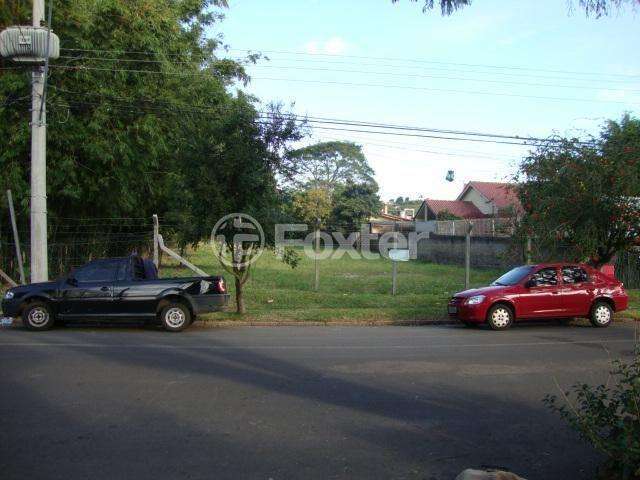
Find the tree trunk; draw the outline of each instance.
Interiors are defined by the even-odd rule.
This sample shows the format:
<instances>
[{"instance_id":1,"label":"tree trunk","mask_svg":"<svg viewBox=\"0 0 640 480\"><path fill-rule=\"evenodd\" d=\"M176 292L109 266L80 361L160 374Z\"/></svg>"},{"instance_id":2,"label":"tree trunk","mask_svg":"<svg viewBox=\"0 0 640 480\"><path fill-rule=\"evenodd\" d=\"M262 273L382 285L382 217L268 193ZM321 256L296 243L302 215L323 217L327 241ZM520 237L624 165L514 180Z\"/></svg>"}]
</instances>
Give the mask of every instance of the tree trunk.
<instances>
[{"instance_id":1,"label":"tree trunk","mask_svg":"<svg viewBox=\"0 0 640 480\"><path fill-rule=\"evenodd\" d=\"M243 296L243 284L239 278L235 276L235 288L236 304L236 308L237 313L242 314L246 313L246 309Z\"/></svg>"}]
</instances>

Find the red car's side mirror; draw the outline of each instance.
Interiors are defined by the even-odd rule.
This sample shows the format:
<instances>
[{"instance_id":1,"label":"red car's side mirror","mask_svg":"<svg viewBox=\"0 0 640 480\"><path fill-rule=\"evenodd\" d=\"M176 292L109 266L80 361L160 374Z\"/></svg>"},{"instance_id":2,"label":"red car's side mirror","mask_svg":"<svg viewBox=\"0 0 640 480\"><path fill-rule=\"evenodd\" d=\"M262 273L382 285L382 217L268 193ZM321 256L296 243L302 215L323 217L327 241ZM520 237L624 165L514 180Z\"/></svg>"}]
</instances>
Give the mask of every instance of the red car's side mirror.
<instances>
[{"instance_id":1,"label":"red car's side mirror","mask_svg":"<svg viewBox=\"0 0 640 480\"><path fill-rule=\"evenodd\" d=\"M536 286L536 281L532 279L530 279L526 281L524 285L525 288L531 288Z\"/></svg>"}]
</instances>

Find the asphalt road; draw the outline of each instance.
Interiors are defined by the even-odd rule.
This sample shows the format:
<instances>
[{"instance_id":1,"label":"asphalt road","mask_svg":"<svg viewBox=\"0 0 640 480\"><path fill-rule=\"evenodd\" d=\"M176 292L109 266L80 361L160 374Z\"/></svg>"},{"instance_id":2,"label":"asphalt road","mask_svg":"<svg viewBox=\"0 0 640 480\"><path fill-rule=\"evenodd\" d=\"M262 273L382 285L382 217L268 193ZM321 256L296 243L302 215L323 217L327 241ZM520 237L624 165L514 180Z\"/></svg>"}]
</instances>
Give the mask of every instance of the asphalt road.
<instances>
[{"instance_id":1,"label":"asphalt road","mask_svg":"<svg viewBox=\"0 0 640 480\"><path fill-rule=\"evenodd\" d=\"M552 324L519 326L503 333L452 326L408 327L280 327L196 328L176 335L149 328L58 328L50 332L33 333L13 328L0 330L0 479L13 479L292 479L452 479L464 468L484 465L503 466L531 479L592 479L599 457L541 403L544 395L577 381L606 382L610 359L633 355L634 325L626 322L606 329Z\"/></svg>"}]
</instances>

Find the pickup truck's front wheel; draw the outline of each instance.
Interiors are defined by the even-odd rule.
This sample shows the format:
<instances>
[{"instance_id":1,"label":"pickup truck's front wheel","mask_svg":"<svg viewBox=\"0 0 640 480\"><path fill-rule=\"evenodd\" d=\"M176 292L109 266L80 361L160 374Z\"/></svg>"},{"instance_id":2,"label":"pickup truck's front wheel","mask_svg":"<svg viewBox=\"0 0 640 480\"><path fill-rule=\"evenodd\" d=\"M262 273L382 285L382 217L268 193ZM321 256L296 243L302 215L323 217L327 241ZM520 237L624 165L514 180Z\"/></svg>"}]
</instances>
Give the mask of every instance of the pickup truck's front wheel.
<instances>
[{"instance_id":1,"label":"pickup truck's front wheel","mask_svg":"<svg viewBox=\"0 0 640 480\"><path fill-rule=\"evenodd\" d=\"M160 316L161 323L165 330L175 332L184 330L191 322L191 315L188 307L181 303L177 302L171 302L164 307L161 311Z\"/></svg>"},{"instance_id":2,"label":"pickup truck's front wheel","mask_svg":"<svg viewBox=\"0 0 640 480\"><path fill-rule=\"evenodd\" d=\"M22 320L25 327L30 330L37 331L49 330L53 326L55 319L51 308L47 303L38 301L30 304L25 307L22 313Z\"/></svg>"}]
</instances>

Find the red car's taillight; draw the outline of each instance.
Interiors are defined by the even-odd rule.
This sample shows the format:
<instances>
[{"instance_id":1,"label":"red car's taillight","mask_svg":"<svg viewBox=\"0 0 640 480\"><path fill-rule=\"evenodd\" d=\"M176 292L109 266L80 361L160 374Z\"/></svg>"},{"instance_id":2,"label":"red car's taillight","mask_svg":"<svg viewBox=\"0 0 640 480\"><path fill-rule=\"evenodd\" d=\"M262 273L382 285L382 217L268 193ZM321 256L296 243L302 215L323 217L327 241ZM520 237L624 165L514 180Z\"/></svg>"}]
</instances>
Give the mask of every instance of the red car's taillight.
<instances>
[{"instance_id":1,"label":"red car's taillight","mask_svg":"<svg viewBox=\"0 0 640 480\"><path fill-rule=\"evenodd\" d=\"M225 283L223 278L218 278L220 279L216 279L214 284L216 289L217 293L223 294L227 292Z\"/></svg>"}]
</instances>

